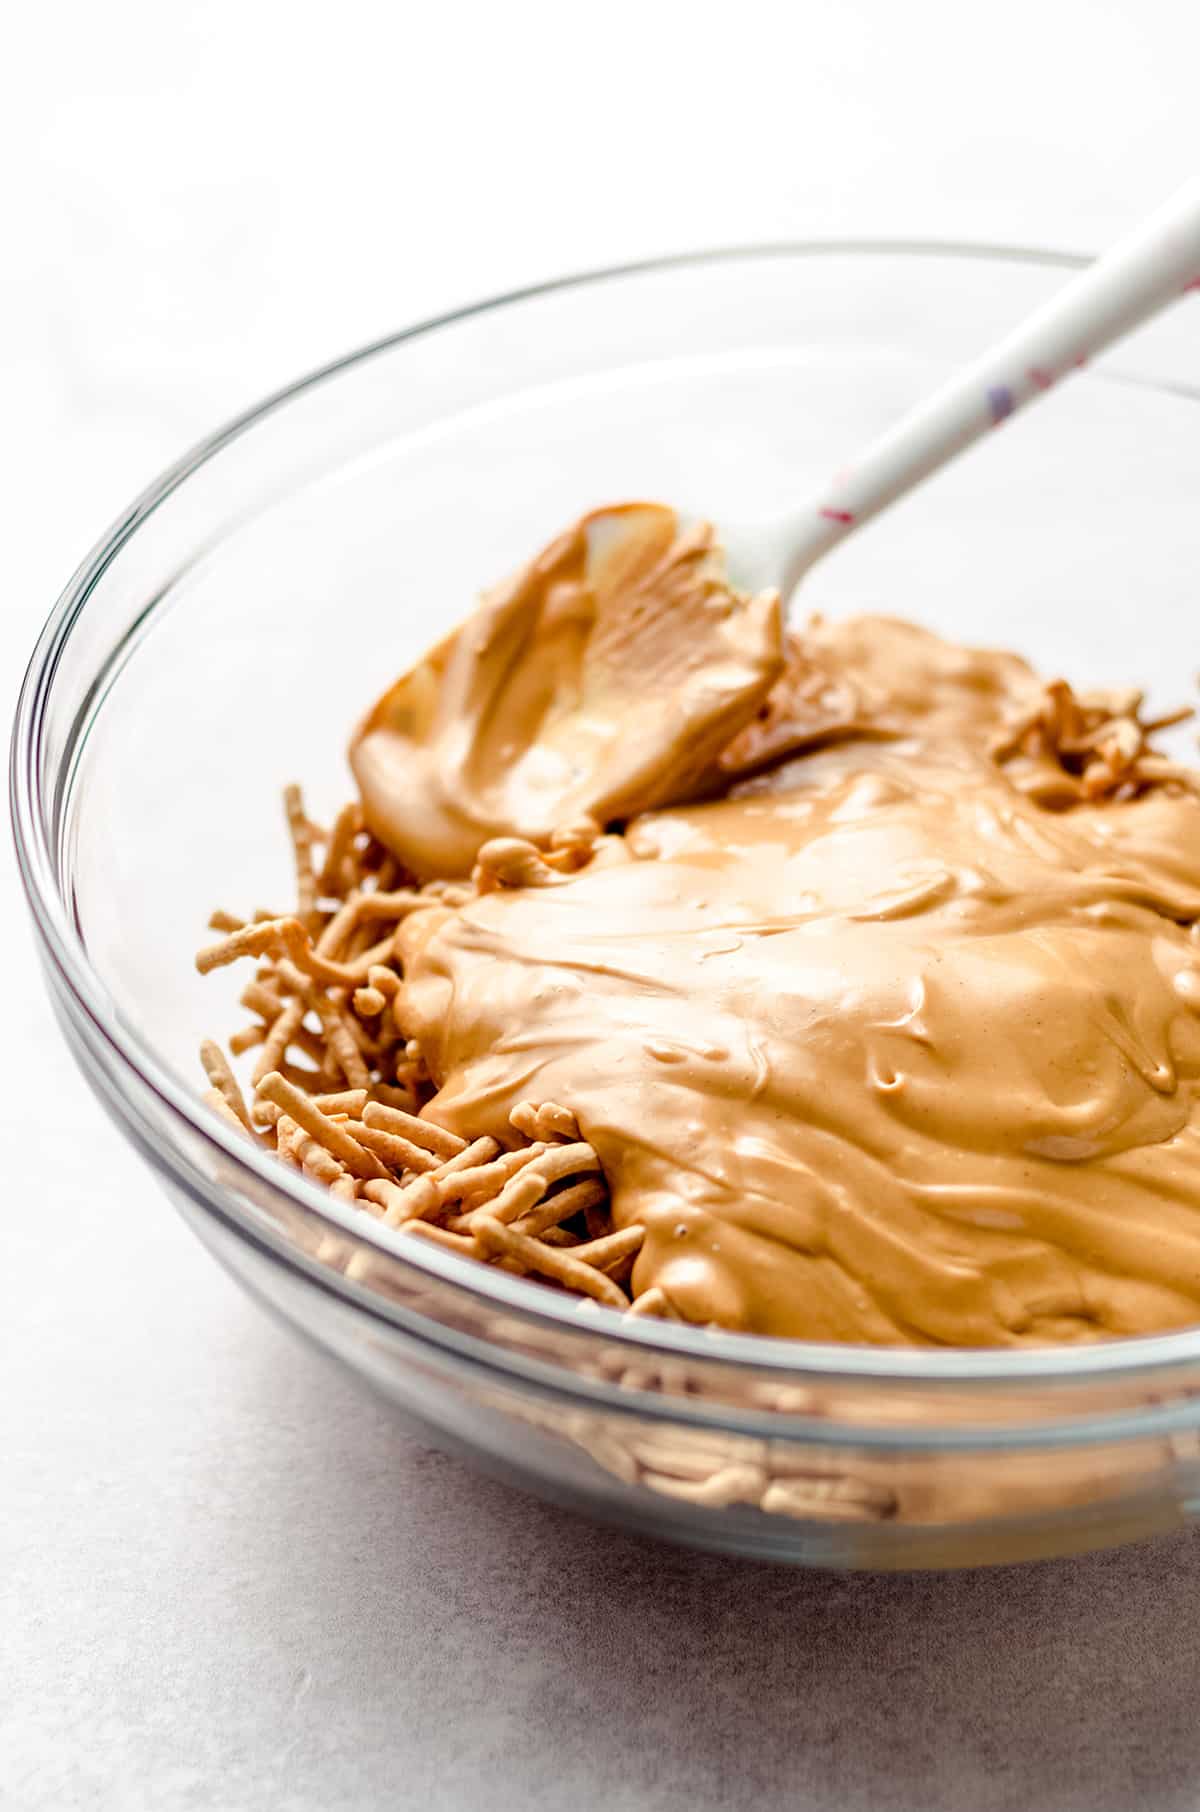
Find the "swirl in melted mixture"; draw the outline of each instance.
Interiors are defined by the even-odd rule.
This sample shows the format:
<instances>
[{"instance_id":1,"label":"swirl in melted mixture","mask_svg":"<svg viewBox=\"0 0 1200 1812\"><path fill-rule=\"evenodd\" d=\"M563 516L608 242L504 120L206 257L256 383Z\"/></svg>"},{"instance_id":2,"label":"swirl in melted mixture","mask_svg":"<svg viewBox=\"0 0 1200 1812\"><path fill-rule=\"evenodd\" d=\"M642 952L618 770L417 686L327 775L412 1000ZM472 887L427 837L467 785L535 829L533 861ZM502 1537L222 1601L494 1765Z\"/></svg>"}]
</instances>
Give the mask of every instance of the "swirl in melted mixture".
<instances>
[{"instance_id":1,"label":"swirl in melted mixture","mask_svg":"<svg viewBox=\"0 0 1200 1812\"><path fill-rule=\"evenodd\" d=\"M771 600L748 600L722 586L709 540L681 540L633 510L641 551L615 584L595 586L587 531L575 529L431 658L416 712L376 707L352 750L369 822L417 874L463 872L487 835L546 836L565 820L629 818L577 873L530 872L459 907L415 913L402 929L405 1013L441 1089L429 1114L452 1131L505 1137L509 1110L528 1098L568 1102L605 1166L616 1223L646 1226L633 1293L657 1286L680 1318L767 1334L888 1344L1023 1345L1146 1332L1200 1320L1200 805L1194 777L1145 752L1135 696L1091 712L1063 687L1046 689L1016 656L966 651L889 618L809 626L784 662ZM444 794L451 745L471 783L456 802ZM412 751L438 763L438 787L413 780ZM603 625L602 662L588 661L595 623Z\"/></svg>"}]
</instances>

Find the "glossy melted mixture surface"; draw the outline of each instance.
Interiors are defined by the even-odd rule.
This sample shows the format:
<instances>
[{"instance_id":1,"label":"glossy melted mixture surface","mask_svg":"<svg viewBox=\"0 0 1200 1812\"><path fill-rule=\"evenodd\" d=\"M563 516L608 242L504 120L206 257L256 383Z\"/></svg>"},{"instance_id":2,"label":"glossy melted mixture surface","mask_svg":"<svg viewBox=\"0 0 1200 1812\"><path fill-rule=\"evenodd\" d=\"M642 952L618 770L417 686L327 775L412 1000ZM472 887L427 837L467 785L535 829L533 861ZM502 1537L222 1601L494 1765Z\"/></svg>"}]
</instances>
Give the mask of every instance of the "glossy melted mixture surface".
<instances>
[{"instance_id":1,"label":"glossy melted mixture surface","mask_svg":"<svg viewBox=\"0 0 1200 1812\"><path fill-rule=\"evenodd\" d=\"M635 1296L656 1284L680 1318L767 1334L890 1344L1010 1345L1080 1341L1200 1320L1200 802L1193 778L1148 750L1134 695L1091 701L1043 684L1017 656L966 651L892 618L814 625L785 645L773 598L745 599L725 585L711 536L679 536L671 512L633 505L583 520L379 702L351 750L371 827L418 876L466 874L488 838L546 839L583 818L606 829L587 864L563 874L532 862L461 906L414 913L402 930L405 1012L440 1090L430 1114L462 1135L505 1135L509 1110L529 1098L568 1103L605 1166L616 1222L647 1227L632 1281Z\"/></svg>"}]
</instances>

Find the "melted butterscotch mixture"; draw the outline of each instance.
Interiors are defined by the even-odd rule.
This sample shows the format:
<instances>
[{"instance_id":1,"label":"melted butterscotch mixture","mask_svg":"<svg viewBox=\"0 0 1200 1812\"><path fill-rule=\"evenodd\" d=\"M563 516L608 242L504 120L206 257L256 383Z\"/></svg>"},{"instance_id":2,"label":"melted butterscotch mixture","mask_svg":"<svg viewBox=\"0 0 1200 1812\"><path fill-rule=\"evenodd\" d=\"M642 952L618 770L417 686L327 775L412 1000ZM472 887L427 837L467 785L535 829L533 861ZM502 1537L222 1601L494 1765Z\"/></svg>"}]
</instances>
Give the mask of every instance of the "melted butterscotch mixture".
<instances>
[{"instance_id":1,"label":"melted butterscotch mixture","mask_svg":"<svg viewBox=\"0 0 1200 1812\"><path fill-rule=\"evenodd\" d=\"M591 516L546 551L382 699L356 736L351 755L371 830L417 878L476 875L474 897L410 914L398 935L405 1019L439 1089L425 1115L461 1137L505 1139L511 1110L529 1099L567 1103L604 1166L615 1225L646 1228L631 1284L689 1322L821 1340L978 1346L1074 1341L1167 1328L1200 1316L1200 804L1193 776L1153 754L1134 694L1086 698L1043 684L1017 656L963 650L896 619L816 623L785 647L774 597L748 599L728 589L709 535L680 536L670 511L638 506ZM579 867L538 859L576 838Z\"/></svg>"}]
</instances>

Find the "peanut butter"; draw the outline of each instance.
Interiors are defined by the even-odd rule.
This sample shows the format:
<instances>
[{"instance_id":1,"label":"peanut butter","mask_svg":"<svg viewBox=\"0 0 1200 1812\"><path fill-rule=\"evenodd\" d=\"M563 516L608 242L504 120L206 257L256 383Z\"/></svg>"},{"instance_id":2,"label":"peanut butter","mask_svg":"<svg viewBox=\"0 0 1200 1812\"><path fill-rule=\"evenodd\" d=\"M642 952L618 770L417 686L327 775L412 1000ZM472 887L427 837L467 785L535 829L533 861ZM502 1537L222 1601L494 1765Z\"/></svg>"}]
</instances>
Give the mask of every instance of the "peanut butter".
<instances>
[{"instance_id":1,"label":"peanut butter","mask_svg":"<svg viewBox=\"0 0 1200 1812\"><path fill-rule=\"evenodd\" d=\"M464 903L412 912L398 931L404 1017L439 1089L426 1115L461 1137L506 1139L510 1111L528 1099L566 1102L603 1164L616 1225L646 1227L631 1279L635 1298L654 1288L680 1319L775 1335L886 1344L1015 1346L1148 1332L1200 1319L1200 804L1193 777L1143 750L1134 714L1097 733L1066 687L1051 696L1017 656L966 651L890 618L813 625L797 642L785 682L774 599L745 600L723 585L710 541L647 509L632 516L637 549L601 546L615 511L584 520L383 699L356 738L352 756L373 831L416 874L467 874L481 844L498 834L538 841L585 814L611 829L577 873L536 865Z\"/></svg>"},{"instance_id":2,"label":"peanut butter","mask_svg":"<svg viewBox=\"0 0 1200 1812\"><path fill-rule=\"evenodd\" d=\"M368 824L419 878L468 875L484 838L507 831L538 839L585 817L603 824L654 804L687 797L743 722L764 700L784 665L778 597L740 595L726 586L710 529L679 534L675 513L659 505L629 505L595 512L581 520L513 579L486 596L479 611L382 697L353 739L351 759Z\"/></svg>"}]
</instances>

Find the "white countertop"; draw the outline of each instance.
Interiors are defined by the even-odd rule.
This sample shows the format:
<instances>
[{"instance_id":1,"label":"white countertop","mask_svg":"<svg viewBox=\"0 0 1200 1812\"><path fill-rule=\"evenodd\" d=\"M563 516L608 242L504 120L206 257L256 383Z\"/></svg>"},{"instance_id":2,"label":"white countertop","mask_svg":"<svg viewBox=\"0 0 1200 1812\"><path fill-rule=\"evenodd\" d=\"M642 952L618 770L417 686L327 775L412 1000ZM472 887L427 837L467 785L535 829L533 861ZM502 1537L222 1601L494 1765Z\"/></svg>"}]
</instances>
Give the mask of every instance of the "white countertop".
<instances>
[{"instance_id":1,"label":"white countertop","mask_svg":"<svg viewBox=\"0 0 1200 1812\"><path fill-rule=\"evenodd\" d=\"M887 1578L804 1574L686 1554L602 1531L490 1482L396 1431L388 1412L266 1320L194 1243L70 1067L42 996L9 857L0 870L10 1032L3 1045L6 1201L0 1232L0 1806L35 1812L94 1806L157 1812L340 1812L340 1808L724 1808L1171 1809L1200 1806L1200 1536L1025 1570ZM549 6L82 5L25 8L0 107L0 149L11 192L0 342L0 475L6 500L0 654L9 691L53 595L109 519L158 468L220 419L312 364L441 306L561 270L703 242L858 233L1097 245L1181 180L1193 159L1200 14L1192 0L1023 0L983 11L948 0L809 0L803 7Z\"/></svg>"}]
</instances>

